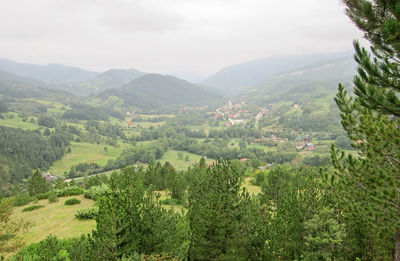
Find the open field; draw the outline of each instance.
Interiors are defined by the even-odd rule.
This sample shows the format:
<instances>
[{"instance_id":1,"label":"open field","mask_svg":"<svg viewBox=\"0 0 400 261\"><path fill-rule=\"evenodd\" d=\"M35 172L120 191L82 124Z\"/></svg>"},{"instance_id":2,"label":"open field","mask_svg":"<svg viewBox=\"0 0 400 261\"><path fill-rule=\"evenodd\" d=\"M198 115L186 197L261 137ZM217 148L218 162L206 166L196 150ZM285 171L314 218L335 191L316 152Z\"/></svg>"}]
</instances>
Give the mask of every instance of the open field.
<instances>
[{"instance_id":1,"label":"open field","mask_svg":"<svg viewBox=\"0 0 400 261\"><path fill-rule=\"evenodd\" d=\"M201 158L201 156L199 155L183 151L173 150L168 150L160 160L162 164L168 161L169 162L178 170L184 170L196 163L198 163ZM211 164L215 161L211 159L206 159L206 164ZM183 156L182 159L179 159L178 154L178 152L181 152ZM189 161L185 161L186 156L189 156Z\"/></svg>"},{"instance_id":2,"label":"open field","mask_svg":"<svg viewBox=\"0 0 400 261\"><path fill-rule=\"evenodd\" d=\"M39 125L38 125L35 123L31 123L30 120L32 118L36 118L34 117L28 117L28 120L24 121L23 122L23 118L20 118L17 113L11 112L7 113L4 113L3 115L4 119L0 119L0 126L12 127L13 128L19 128L25 130L32 130L39 129Z\"/></svg>"},{"instance_id":3,"label":"open field","mask_svg":"<svg viewBox=\"0 0 400 261\"><path fill-rule=\"evenodd\" d=\"M65 171L69 171L72 166L81 163L96 163L103 167L109 159L115 159L122 153L124 149L131 145L124 143L119 143L120 147L117 148L103 144L94 144L83 142L71 142L71 153L67 153L62 159L54 163L50 170L53 175L63 175ZM107 147L107 151L104 150L104 147Z\"/></svg>"},{"instance_id":4,"label":"open field","mask_svg":"<svg viewBox=\"0 0 400 261\"><path fill-rule=\"evenodd\" d=\"M32 223L26 235L25 240L26 244L34 243L45 239L48 235L52 234L60 238L66 238L75 237L84 234L90 233L95 227L96 222L94 220L80 221L75 218L75 213L80 209L92 207L96 203L92 200L86 199L82 195L78 196L72 196L81 200L80 204L68 206L64 205L65 200L73 197L67 197L59 198L59 201L55 203L48 203L48 200L40 200L38 204L46 206L44 208L38 209L31 212L22 212L23 209L30 205L15 208L12 217L16 219L21 217L24 221Z\"/></svg>"}]
</instances>

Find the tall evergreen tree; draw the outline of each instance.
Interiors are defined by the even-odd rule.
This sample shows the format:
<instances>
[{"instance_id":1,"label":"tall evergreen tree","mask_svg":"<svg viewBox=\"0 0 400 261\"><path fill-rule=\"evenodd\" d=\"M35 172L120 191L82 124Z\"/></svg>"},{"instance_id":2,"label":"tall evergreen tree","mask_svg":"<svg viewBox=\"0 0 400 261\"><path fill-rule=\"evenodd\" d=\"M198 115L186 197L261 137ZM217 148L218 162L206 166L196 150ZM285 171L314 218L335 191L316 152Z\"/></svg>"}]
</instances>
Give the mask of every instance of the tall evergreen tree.
<instances>
[{"instance_id":1,"label":"tall evergreen tree","mask_svg":"<svg viewBox=\"0 0 400 261\"><path fill-rule=\"evenodd\" d=\"M239 168L234 162L225 161L215 163L209 169L204 166L199 168L193 181L189 188L188 196L189 202L188 218L191 230L191 240L189 250L189 260L262 260L261 253L265 243L264 232L267 226L263 217L262 209L257 204L241 186L243 175Z\"/></svg>"},{"instance_id":2,"label":"tall evergreen tree","mask_svg":"<svg viewBox=\"0 0 400 261\"><path fill-rule=\"evenodd\" d=\"M356 41L354 42L355 52L355 59L358 64L358 74L354 79L354 96L350 96L344 86L340 85L336 100L341 112L342 124L353 144L360 151L358 156L347 155L333 147L331 153L334 166L336 170L334 175L340 179L331 183L342 199L342 205L345 210L364 222L375 232L378 238L373 243L376 250L375 255L383 259L393 258L400 261L400 114L400 0L344 0L347 13L354 23L364 32L364 37L371 42L371 54Z\"/></svg>"},{"instance_id":3,"label":"tall evergreen tree","mask_svg":"<svg viewBox=\"0 0 400 261\"><path fill-rule=\"evenodd\" d=\"M49 190L49 186L46 181L44 177L41 175L39 170L36 170L30 180L28 185L28 189L31 196L35 196L35 195L47 192Z\"/></svg>"}]
</instances>

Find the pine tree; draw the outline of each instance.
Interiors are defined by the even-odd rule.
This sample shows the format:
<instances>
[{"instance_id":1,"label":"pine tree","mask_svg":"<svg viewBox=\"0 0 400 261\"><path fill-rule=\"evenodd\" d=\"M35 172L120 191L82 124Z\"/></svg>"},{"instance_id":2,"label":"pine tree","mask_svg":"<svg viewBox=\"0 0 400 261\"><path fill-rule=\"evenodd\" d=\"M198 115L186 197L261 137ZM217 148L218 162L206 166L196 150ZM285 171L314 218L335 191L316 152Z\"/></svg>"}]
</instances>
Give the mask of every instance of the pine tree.
<instances>
[{"instance_id":1,"label":"pine tree","mask_svg":"<svg viewBox=\"0 0 400 261\"><path fill-rule=\"evenodd\" d=\"M41 175L39 170L36 170L30 180L28 185L28 189L31 196L35 196L35 195L47 192L49 189L49 187L47 183L46 182L45 178Z\"/></svg>"},{"instance_id":2,"label":"pine tree","mask_svg":"<svg viewBox=\"0 0 400 261\"><path fill-rule=\"evenodd\" d=\"M13 252L25 245L22 239L22 234L26 232L29 224L20 219L15 218L11 218L12 213L13 209L13 204L12 200L5 198L7 199L0 199L0 260L2 260L1 253L6 253Z\"/></svg>"},{"instance_id":3,"label":"pine tree","mask_svg":"<svg viewBox=\"0 0 400 261\"><path fill-rule=\"evenodd\" d=\"M249 195L241 186L243 174L234 162L226 161L218 161L209 168L201 167L195 174L195 178L189 188L188 194L189 204L188 217L191 230L191 240L189 250L189 260L239 260L260 259L260 253L265 243L264 231L267 226L264 223L262 211L255 201L252 201Z\"/></svg>"},{"instance_id":4,"label":"pine tree","mask_svg":"<svg viewBox=\"0 0 400 261\"><path fill-rule=\"evenodd\" d=\"M371 44L371 53L360 46L359 42L354 41L355 53L355 59L358 64L358 74L354 79L354 96L349 95L344 86L340 85L336 100L341 112L342 124L353 144L359 151L359 156L346 155L333 146L331 152L332 159L335 169L335 177L339 177L338 181L331 181L331 185L336 189L342 200L342 207L349 213L353 214L355 218L362 220L374 231L379 238L373 242L377 250L375 254L383 259L388 258L395 251L395 260L400 260L400 123L400 20L400 0L344 0L347 13L354 23L364 32L364 36Z\"/></svg>"}]
</instances>

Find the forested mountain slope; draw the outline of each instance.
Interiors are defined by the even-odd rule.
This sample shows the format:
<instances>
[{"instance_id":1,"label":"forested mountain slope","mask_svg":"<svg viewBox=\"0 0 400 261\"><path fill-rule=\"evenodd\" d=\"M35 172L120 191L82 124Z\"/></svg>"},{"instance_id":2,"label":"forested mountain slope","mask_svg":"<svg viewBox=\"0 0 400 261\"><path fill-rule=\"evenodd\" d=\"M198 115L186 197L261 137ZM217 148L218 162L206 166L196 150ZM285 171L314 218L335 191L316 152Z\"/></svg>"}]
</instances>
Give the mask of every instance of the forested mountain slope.
<instances>
[{"instance_id":1,"label":"forested mountain slope","mask_svg":"<svg viewBox=\"0 0 400 261\"><path fill-rule=\"evenodd\" d=\"M262 103L274 101L295 101L301 99L303 96L318 95L329 92L333 95L337 88L338 82L349 83L352 79L356 71L356 64L351 56L347 56L340 58L305 66L297 69L279 73L271 76L259 84L238 95L242 100L244 98L251 101L255 101L258 103Z\"/></svg>"},{"instance_id":2,"label":"forested mountain slope","mask_svg":"<svg viewBox=\"0 0 400 261\"><path fill-rule=\"evenodd\" d=\"M280 56L272 57L256 60L241 64L233 65L224 68L201 83L209 86L214 87L223 91L227 94L234 94L256 85L260 83L267 78L283 71L293 70L308 65L317 63L342 57L348 55L348 53L334 53L330 54L313 54L297 56Z\"/></svg>"},{"instance_id":3,"label":"forested mountain slope","mask_svg":"<svg viewBox=\"0 0 400 261\"><path fill-rule=\"evenodd\" d=\"M80 94L87 95L100 92L108 89L117 88L129 83L134 80L146 74L146 73L133 69L121 70L123 69L111 69L103 73L97 75L93 78L89 80L72 84L70 84L68 90L74 93Z\"/></svg>"},{"instance_id":4,"label":"forested mountain slope","mask_svg":"<svg viewBox=\"0 0 400 261\"><path fill-rule=\"evenodd\" d=\"M111 97L117 97L118 99L123 101L123 106L128 107L135 107L143 110L156 111L161 111L184 106L203 106L220 100L221 97L217 94L206 90L199 86L177 78L172 76L168 76L157 74L147 74L120 88L108 90L94 97L101 100L100 103L104 102Z\"/></svg>"}]
</instances>

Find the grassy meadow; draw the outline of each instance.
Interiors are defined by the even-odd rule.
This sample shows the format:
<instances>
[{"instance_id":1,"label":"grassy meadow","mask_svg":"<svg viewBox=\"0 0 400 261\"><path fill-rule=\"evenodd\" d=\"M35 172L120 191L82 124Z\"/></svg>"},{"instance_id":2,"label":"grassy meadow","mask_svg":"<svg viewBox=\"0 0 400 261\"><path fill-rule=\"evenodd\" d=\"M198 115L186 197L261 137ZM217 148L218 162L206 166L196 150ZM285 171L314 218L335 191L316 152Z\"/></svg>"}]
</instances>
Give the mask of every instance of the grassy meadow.
<instances>
[{"instance_id":1,"label":"grassy meadow","mask_svg":"<svg viewBox=\"0 0 400 261\"><path fill-rule=\"evenodd\" d=\"M202 156L184 151L172 150L168 150L160 160L160 161L163 165L165 162L169 162L178 170L185 170L190 166L191 166L196 163L198 163ZM206 164L211 164L215 161L212 159L206 159ZM179 158L178 153L182 153L182 159ZM185 159L188 155L189 159L187 162Z\"/></svg>"},{"instance_id":2,"label":"grassy meadow","mask_svg":"<svg viewBox=\"0 0 400 261\"><path fill-rule=\"evenodd\" d=\"M31 117L25 118L24 122L24 118L18 117L20 116L16 113L13 112L3 113L3 119L0 119L0 126L11 127L13 128L17 128L25 130L32 130L39 129L39 125L35 123L31 123L30 120L32 118L36 119L35 117Z\"/></svg>"},{"instance_id":3,"label":"grassy meadow","mask_svg":"<svg viewBox=\"0 0 400 261\"><path fill-rule=\"evenodd\" d=\"M72 166L81 163L96 163L103 167L110 159L116 159L125 149L131 145L124 143L119 143L119 147L108 146L103 144L95 144L84 142L71 142L71 152L64 155L64 157L60 160L55 162L49 171L54 175L63 175L65 171L69 171ZM103 149L107 146L107 150Z\"/></svg>"},{"instance_id":4,"label":"grassy meadow","mask_svg":"<svg viewBox=\"0 0 400 261\"><path fill-rule=\"evenodd\" d=\"M24 240L28 244L34 243L45 239L48 235L52 234L60 238L66 238L75 237L84 234L90 233L95 228L96 222L92 220L81 221L75 218L75 214L78 210L91 207L94 205L95 201L87 199L81 195L79 196L63 197L58 199L60 200L55 203L49 203L47 199L39 201L37 204L46 206L45 207L29 212L22 212L23 209L33 204L31 204L15 208L13 212L12 218L17 219L21 218L25 221L31 223ZM78 198L81 202L80 204L67 206L63 203L68 199L73 197Z\"/></svg>"}]
</instances>

